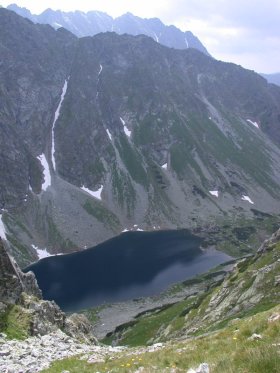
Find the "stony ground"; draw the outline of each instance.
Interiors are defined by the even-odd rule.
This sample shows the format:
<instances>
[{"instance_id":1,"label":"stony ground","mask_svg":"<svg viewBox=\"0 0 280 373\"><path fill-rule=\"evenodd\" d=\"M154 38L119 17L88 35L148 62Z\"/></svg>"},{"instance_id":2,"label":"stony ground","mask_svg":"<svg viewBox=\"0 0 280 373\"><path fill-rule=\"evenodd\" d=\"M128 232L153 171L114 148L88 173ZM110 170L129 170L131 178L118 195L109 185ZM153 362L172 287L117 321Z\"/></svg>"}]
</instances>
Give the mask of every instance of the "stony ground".
<instances>
[{"instance_id":1,"label":"stony ground","mask_svg":"<svg viewBox=\"0 0 280 373\"><path fill-rule=\"evenodd\" d=\"M4 333L0 333L0 373L32 373L39 372L49 367L52 362L74 356L78 356L83 360L90 364L103 363L108 359L112 360L120 354L131 356L132 355L139 355L148 352L154 352L160 350L165 346L161 343L156 344L146 347L141 347L133 350L123 346L116 347L106 346L98 346L91 344L82 344L66 335L59 330L50 334L37 337L31 337L23 341L15 340L8 340Z\"/></svg>"},{"instance_id":2,"label":"stony ground","mask_svg":"<svg viewBox=\"0 0 280 373\"><path fill-rule=\"evenodd\" d=\"M4 334L0 334L0 373L29 373L38 372L46 368L48 368L51 362L76 355L84 354L84 358L91 362L101 362L108 354L112 355L122 350L122 347L104 347L92 345L82 344L74 340L59 330L55 332L41 337L31 337L23 341L13 340L7 340Z\"/></svg>"}]
</instances>

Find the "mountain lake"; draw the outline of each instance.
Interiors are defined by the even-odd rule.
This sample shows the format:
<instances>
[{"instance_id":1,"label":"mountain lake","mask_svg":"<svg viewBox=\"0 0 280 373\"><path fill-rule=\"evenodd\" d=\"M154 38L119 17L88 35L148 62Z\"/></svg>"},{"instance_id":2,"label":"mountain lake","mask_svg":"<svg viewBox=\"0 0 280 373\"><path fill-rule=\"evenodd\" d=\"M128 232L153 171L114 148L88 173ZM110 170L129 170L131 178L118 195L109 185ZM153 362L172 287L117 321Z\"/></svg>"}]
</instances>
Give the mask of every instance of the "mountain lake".
<instances>
[{"instance_id":1,"label":"mountain lake","mask_svg":"<svg viewBox=\"0 0 280 373\"><path fill-rule=\"evenodd\" d=\"M44 299L53 300L65 311L76 311L107 303L117 302L147 296L155 295L166 289L171 285L205 272L214 267L231 259L228 255L212 248L206 249L201 249L202 239L193 235L187 230L140 232L136 231L123 233L118 236L86 250L70 254L54 256L43 259L26 268L25 272L32 270L35 274Z\"/></svg>"}]
</instances>

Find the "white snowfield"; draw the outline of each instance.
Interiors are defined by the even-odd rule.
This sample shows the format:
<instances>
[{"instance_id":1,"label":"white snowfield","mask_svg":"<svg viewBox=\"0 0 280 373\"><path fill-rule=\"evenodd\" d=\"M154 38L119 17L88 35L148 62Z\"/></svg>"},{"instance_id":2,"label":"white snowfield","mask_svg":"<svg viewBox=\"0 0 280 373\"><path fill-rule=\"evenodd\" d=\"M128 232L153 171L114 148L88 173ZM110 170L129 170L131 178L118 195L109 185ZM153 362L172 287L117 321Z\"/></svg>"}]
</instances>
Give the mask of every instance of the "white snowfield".
<instances>
[{"instance_id":1,"label":"white snowfield","mask_svg":"<svg viewBox=\"0 0 280 373\"><path fill-rule=\"evenodd\" d=\"M187 38L185 38L185 42L188 49L189 48L189 44Z\"/></svg>"},{"instance_id":2,"label":"white snowfield","mask_svg":"<svg viewBox=\"0 0 280 373\"><path fill-rule=\"evenodd\" d=\"M89 189L84 186L81 187L82 190L88 193L92 196L100 200L102 200L101 194L103 189L103 185L101 185L101 186L97 191L93 191Z\"/></svg>"},{"instance_id":3,"label":"white snowfield","mask_svg":"<svg viewBox=\"0 0 280 373\"><path fill-rule=\"evenodd\" d=\"M30 245L32 246L32 248L36 250L37 254L39 259L41 259L52 256L46 249L40 249L36 246L34 244Z\"/></svg>"},{"instance_id":4,"label":"white snowfield","mask_svg":"<svg viewBox=\"0 0 280 373\"><path fill-rule=\"evenodd\" d=\"M46 158L44 154L39 155L41 156L37 156L37 158L40 162L43 168L44 182L42 186L42 190L44 191L48 190L47 189L51 184L51 176L49 166Z\"/></svg>"},{"instance_id":5,"label":"white snowfield","mask_svg":"<svg viewBox=\"0 0 280 373\"><path fill-rule=\"evenodd\" d=\"M62 25L56 22L54 22L53 21L52 26L56 29L63 27Z\"/></svg>"},{"instance_id":6,"label":"white snowfield","mask_svg":"<svg viewBox=\"0 0 280 373\"><path fill-rule=\"evenodd\" d=\"M100 68L98 74L98 78L102 72L103 68L103 67L100 63Z\"/></svg>"},{"instance_id":7,"label":"white snowfield","mask_svg":"<svg viewBox=\"0 0 280 373\"><path fill-rule=\"evenodd\" d=\"M218 198L219 194L219 192L217 191L209 191L210 194Z\"/></svg>"},{"instance_id":8,"label":"white snowfield","mask_svg":"<svg viewBox=\"0 0 280 373\"><path fill-rule=\"evenodd\" d=\"M164 169L167 170L167 163L165 163L165 164L160 167Z\"/></svg>"},{"instance_id":9,"label":"white snowfield","mask_svg":"<svg viewBox=\"0 0 280 373\"><path fill-rule=\"evenodd\" d=\"M63 255L63 253L59 253L53 254L49 253L46 248L44 249L40 249L36 246L33 244L32 243L32 248L36 250L39 260L49 257L53 256L62 255Z\"/></svg>"},{"instance_id":10,"label":"white snowfield","mask_svg":"<svg viewBox=\"0 0 280 373\"><path fill-rule=\"evenodd\" d=\"M3 239L7 240L6 234L6 230L4 224L2 220L2 214L0 214L0 237Z\"/></svg>"},{"instance_id":11,"label":"white snowfield","mask_svg":"<svg viewBox=\"0 0 280 373\"><path fill-rule=\"evenodd\" d=\"M254 203L250 198L251 197L243 195L241 199L245 201L247 201L251 204L255 204Z\"/></svg>"},{"instance_id":12,"label":"white snowfield","mask_svg":"<svg viewBox=\"0 0 280 373\"><path fill-rule=\"evenodd\" d=\"M55 124L58 118L59 118L60 112L61 107L67 90L68 80L65 80L61 95L59 104L56 110L52 127L52 146L51 150L52 162L54 170L56 170L55 155L54 157L55 151L55 147L54 132Z\"/></svg>"},{"instance_id":13,"label":"white snowfield","mask_svg":"<svg viewBox=\"0 0 280 373\"><path fill-rule=\"evenodd\" d=\"M257 122L255 122L249 119L245 120L250 123L254 126L259 129L260 128Z\"/></svg>"},{"instance_id":14,"label":"white snowfield","mask_svg":"<svg viewBox=\"0 0 280 373\"><path fill-rule=\"evenodd\" d=\"M126 124L124 120L120 117L120 119L123 125L124 129L124 131L127 137L130 137L131 136L131 132L126 126Z\"/></svg>"}]
</instances>

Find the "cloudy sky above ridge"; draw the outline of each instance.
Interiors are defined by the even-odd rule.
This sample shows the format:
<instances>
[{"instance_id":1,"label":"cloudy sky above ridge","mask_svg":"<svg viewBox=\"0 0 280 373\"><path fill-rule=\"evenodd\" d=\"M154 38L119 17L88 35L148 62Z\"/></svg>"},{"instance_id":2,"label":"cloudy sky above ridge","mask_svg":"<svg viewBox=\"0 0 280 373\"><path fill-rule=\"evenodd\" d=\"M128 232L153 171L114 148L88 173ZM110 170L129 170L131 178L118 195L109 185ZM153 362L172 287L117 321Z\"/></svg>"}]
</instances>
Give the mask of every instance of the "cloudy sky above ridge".
<instances>
[{"instance_id":1,"label":"cloudy sky above ridge","mask_svg":"<svg viewBox=\"0 0 280 373\"><path fill-rule=\"evenodd\" d=\"M159 18L166 24L173 24L184 31L190 30L199 38L214 58L236 63L253 70L266 73L280 72L280 0L234 0L163 0L159 1L141 0L63 0L16 0L17 5L28 8L33 13L38 14L47 8L60 9L65 11L82 10L80 11L98 10L103 11L114 17L116 17L129 11L135 15L148 18L153 17ZM8 6L12 1L0 0L2 6Z\"/></svg>"}]
</instances>

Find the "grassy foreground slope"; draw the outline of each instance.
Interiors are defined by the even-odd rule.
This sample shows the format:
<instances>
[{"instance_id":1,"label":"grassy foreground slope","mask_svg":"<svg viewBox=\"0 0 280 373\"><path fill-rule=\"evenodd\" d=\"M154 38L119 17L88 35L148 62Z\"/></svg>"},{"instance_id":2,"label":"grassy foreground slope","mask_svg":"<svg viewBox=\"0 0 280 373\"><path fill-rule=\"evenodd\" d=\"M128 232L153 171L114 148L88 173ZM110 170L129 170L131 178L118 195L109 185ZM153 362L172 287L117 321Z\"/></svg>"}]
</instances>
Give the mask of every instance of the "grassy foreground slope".
<instances>
[{"instance_id":1,"label":"grassy foreground slope","mask_svg":"<svg viewBox=\"0 0 280 373\"><path fill-rule=\"evenodd\" d=\"M237 372L248 373L262 373L266 372L279 373L280 359L279 351L280 347L280 307L276 306L270 310L242 319L237 319L224 329L200 337L170 341L164 344L153 352L148 352L144 347L130 348L116 355L109 357L104 362L91 364L79 357L55 362L51 367L43 372L48 373L59 373L66 369L72 373L95 372L180 372L184 372L199 365L203 362L207 362L211 373ZM253 339L254 333L262 337ZM139 370L140 366L144 368Z\"/></svg>"}]
</instances>

